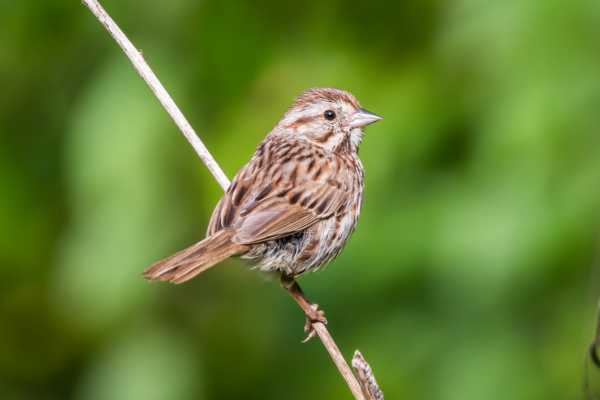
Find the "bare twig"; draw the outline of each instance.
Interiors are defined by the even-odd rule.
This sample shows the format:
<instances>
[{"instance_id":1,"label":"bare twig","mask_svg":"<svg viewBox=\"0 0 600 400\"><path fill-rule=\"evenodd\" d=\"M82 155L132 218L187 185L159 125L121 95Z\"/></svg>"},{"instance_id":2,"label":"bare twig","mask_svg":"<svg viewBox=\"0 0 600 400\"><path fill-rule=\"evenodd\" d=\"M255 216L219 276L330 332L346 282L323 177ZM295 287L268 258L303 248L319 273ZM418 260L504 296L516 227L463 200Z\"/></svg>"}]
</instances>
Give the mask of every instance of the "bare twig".
<instances>
[{"instance_id":1,"label":"bare twig","mask_svg":"<svg viewBox=\"0 0 600 400\"><path fill-rule=\"evenodd\" d=\"M596 400L596 398L592 392L590 385L590 368L594 369L594 365L598 369L600 369L600 360L596 351L600 348L600 302L599 300L596 310L596 327L594 337L586 352L584 360L584 385L583 390L587 400ZM600 240L597 244L594 260L590 275L588 293L590 299L598 297L597 284L600 274ZM593 364L593 366L589 364L590 359Z\"/></svg>"},{"instance_id":2,"label":"bare twig","mask_svg":"<svg viewBox=\"0 0 600 400\"><path fill-rule=\"evenodd\" d=\"M324 324L319 322L314 322L313 327L321 339L348 385L353 394L357 400L364 400L360 386L334 341L333 340Z\"/></svg>"},{"instance_id":3,"label":"bare twig","mask_svg":"<svg viewBox=\"0 0 600 400\"><path fill-rule=\"evenodd\" d=\"M362 392L366 400L384 400L383 394L376 382L372 371L369 365L365 360L360 352L357 349L352 360L352 366L359 380Z\"/></svg>"},{"instance_id":4,"label":"bare twig","mask_svg":"<svg viewBox=\"0 0 600 400\"><path fill-rule=\"evenodd\" d=\"M224 173L179 109L144 59L142 52L137 50L121 30L103 8L96 0L83 0L83 4L87 6L100 22L101 22L123 50L131 61L134 67L146 82L171 117L202 160L206 165L222 188L226 191L229 186L230 182Z\"/></svg>"},{"instance_id":5,"label":"bare twig","mask_svg":"<svg viewBox=\"0 0 600 400\"><path fill-rule=\"evenodd\" d=\"M137 50L99 3L95 0L83 0L82 3L87 6L96 17L104 26L121 47L131 61L138 72L146 82L197 153L206 165L225 192L231 183L197 135L191 126L145 61L142 52ZM329 333L324 324L318 322L313 324L314 328L333 359L356 399L365 400L359 384Z\"/></svg>"},{"instance_id":6,"label":"bare twig","mask_svg":"<svg viewBox=\"0 0 600 400\"><path fill-rule=\"evenodd\" d=\"M584 392L588 400L596 400L596 398L593 394L591 390L590 385L588 363L588 357L596 367L596 368L600 369L600 360L598 357L597 350L600 345L600 303L598 306L598 313L594 338L587 351L584 362Z\"/></svg>"}]
</instances>

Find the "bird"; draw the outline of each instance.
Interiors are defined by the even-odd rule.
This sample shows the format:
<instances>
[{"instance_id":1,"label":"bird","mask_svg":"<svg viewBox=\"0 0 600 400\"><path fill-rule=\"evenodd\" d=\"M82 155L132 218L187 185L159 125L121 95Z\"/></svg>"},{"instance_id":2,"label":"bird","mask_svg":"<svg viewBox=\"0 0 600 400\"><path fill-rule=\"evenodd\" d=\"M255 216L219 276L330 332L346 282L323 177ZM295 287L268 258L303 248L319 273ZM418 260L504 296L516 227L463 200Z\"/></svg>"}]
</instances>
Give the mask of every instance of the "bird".
<instances>
[{"instance_id":1,"label":"bird","mask_svg":"<svg viewBox=\"0 0 600 400\"><path fill-rule=\"evenodd\" d=\"M363 201L364 185L364 169L357 153L364 133L363 127L383 118L360 107L358 100L349 92L331 87L311 88L299 95L274 128L258 146L250 161L240 169L215 208L209 223L205 239L147 268L142 275L150 281L160 280L181 283L190 279L208 268L229 257L240 257L259 270L279 275L282 285L302 307L307 316L305 331L309 331L313 322L327 323L323 311L317 311L317 304L309 302L295 280L299 275L322 268L338 257L356 227Z\"/></svg>"}]
</instances>

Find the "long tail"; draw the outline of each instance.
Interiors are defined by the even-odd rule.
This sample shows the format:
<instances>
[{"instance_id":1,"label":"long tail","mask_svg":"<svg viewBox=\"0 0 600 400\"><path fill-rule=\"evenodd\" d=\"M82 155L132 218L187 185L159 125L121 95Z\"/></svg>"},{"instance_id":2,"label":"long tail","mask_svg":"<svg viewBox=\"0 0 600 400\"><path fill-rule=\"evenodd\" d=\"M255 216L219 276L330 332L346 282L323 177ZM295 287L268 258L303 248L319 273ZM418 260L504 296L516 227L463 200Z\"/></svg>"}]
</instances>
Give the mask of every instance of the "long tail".
<instances>
[{"instance_id":1,"label":"long tail","mask_svg":"<svg viewBox=\"0 0 600 400\"><path fill-rule=\"evenodd\" d=\"M180 283L190 279L196 275L224 259L248 250L249 246L236 244L230 240L236 234L235 230L230 228L220 231L196 244L169 257L154 264L145 270L142 275L150 281L161 280L170 280L174 283Z\"/></svg>"}]
</instances>

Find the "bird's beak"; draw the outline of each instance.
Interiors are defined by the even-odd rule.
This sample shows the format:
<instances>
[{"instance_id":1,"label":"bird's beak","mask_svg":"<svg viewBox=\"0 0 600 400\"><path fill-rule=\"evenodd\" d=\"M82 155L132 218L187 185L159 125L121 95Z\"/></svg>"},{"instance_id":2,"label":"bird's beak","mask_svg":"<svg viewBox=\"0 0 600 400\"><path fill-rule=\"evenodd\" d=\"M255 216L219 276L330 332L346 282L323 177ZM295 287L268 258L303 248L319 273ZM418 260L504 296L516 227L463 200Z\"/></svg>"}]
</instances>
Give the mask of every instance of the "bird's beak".
<instances>
[{"instance_id":1,"label":"bird's beak","mask_svg":"<svg viewBox=\"0 0 600 400\"><path fill-rule=\"evenodd\" d=\"M353 127L361 127L373 123L382 119L382 117L363 109L358 107L356 112L352 115L349 125Z\"/></svg>"}]
</instances>

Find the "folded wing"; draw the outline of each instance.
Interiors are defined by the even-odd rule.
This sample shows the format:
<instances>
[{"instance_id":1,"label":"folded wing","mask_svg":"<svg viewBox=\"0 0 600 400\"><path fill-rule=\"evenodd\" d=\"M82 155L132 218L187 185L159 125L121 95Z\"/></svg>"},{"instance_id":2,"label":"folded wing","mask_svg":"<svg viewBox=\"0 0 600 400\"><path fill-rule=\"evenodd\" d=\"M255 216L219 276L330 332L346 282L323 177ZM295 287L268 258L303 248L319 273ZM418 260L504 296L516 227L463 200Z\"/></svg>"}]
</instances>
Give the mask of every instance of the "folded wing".
<instances>
[{"instance_id":1,"label":"folded wing","mask_svg":"<svg viewBox=\"0 0 600 400\"><path fill-rule=\"evenodd\" d=\"M286 163L260 165L260 161L254 158L237 174L229 189L217 206L212 216L207 234L210 236L223 229L233 227L237 233L231 240L238 244L251 244L283 237L305 230L320 220L330 217L339 212L348 199L348 186L340 177L348 174L339 173L343 163L332 157L306 157L306 154L298 153Z\"/></svg>"}]
</instances>

